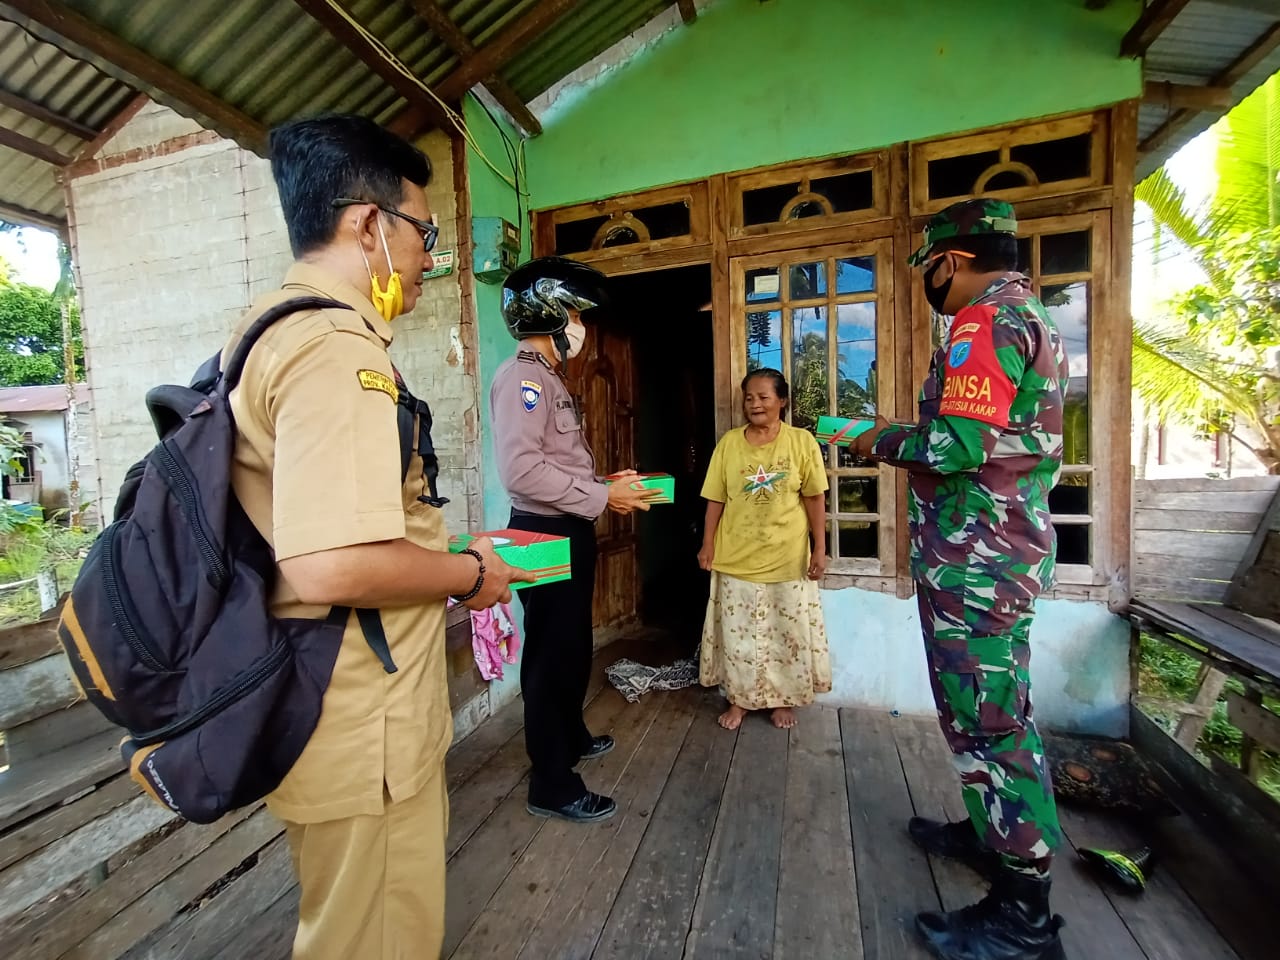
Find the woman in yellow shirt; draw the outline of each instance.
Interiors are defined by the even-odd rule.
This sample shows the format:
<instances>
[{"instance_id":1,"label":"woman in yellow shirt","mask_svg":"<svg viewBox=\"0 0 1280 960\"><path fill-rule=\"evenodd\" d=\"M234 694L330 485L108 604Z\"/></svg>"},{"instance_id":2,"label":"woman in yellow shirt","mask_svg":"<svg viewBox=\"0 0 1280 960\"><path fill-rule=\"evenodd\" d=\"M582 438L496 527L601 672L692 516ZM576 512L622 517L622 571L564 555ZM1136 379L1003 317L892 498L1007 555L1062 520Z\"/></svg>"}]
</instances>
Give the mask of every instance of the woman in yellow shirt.
<instances>
[{"instance_id":1,"label":"woman in yellow shirt","mask_svg":"<svg viewBox=\"0 0 1280 960\"><path fill-rule=\"evenodd\" d=\"M789 396L787 381L777 369L751 371L741 384L747 427L732 429L721 438L712 457L701 493L707 504L703 545L698 557L701 568L711 571L711 593L703 630L700 660L700 683L724 688L730 706L718 719L725 729L737 729L748 711L770 709L773 725L786 730L797 723L792 708L812 703L816 694L831 691L831 667L818 587L826 567L825 495L828 484L821 452L813 435L781 421Z\"/></svg>"}]
</instances>

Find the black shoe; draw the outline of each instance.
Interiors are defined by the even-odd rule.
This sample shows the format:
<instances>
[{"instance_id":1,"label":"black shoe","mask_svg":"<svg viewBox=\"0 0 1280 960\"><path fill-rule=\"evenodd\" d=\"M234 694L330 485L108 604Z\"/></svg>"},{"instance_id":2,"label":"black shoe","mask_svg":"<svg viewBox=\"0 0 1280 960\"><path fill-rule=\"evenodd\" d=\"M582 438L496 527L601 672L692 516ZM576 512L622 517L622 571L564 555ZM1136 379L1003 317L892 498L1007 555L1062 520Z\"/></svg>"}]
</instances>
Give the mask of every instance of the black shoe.
<instances>
[{"instance_id":1,"label":"black shoe","mask_svg":"<svg viewBox=\"0 0 1280 960\"><path fill-rule=\"evenodd\" d=\"M912 817L908 824L908 831L912 839L929 854L958 860L971 867L987 878L992 878L1001 867L999 855L983 845L969 821L953 822L943 822L920 817Z\"/></svg>"},{"instance_id":2,"label":"black shoe","mask_svg":"<svg viewBox=\"0 0 1280 960\"><path fill-rule=\"evenodd\" d=\"M561 819L577 823L594 823L609 819L616 811L616 803L612 798L596 794L588 791L576 801L557 808L546 808L537 806L530 802L526 805L528 812L536 816Z\"/></svg>"},{"instance_id":3,"label":"black shoe","mask_svg":"<svg viewBox=\"0 0 1280 960\"><path fill-rule=\"evenodd\" d=\"M607 735L592 737L590 746L585 750L581 756L580 760L592 760L603 756L611 752L615 746L614 738Z\"/></svg>"},{"instance_id":4,"label":"black shoe","mask_svg":"<svg viewBox=\"0 0 1280 960\"><path fill-rule=\"evenodd\" d=\"M941 960L1066 960L1058 930L1063 924L1062 917L1049 913L1050 880L1002 869L995 875L989 895L977 904L950 913L928 912L917 915L916 925L930 951Z\"/></svg>"}]
</instances>

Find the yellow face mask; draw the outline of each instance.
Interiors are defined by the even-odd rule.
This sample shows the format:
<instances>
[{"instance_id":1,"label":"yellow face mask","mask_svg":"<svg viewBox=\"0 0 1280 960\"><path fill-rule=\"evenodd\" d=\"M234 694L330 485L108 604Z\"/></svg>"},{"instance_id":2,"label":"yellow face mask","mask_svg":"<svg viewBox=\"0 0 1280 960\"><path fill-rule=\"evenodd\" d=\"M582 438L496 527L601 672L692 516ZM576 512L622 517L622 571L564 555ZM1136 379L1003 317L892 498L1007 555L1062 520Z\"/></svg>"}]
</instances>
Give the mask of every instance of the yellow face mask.
<instances>
[{"instance_id":1,"label":"yellow face mask","mask_svg":"<svg viewBox=\"0 0 1280 960\"><path fill-rule=\"evenodd\" d=\"M390 274L386 289L381 288L378 273L373 271L361 243L360 250L370 275L371 287L371 301L382 317L389 323L403 312L404 302L402 279L400 273L394 270L386 240L380 215L375 213L380 236L386 257Z\"/></svg>"}]
</instances>

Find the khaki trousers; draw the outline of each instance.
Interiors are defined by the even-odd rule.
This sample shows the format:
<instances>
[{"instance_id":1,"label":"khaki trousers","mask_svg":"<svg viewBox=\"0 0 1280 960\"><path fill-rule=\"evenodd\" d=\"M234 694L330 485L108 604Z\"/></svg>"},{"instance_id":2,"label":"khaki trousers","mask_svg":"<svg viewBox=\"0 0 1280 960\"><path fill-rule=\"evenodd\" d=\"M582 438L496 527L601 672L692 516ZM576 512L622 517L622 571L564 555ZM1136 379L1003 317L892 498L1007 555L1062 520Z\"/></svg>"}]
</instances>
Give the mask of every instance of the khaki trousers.
<instances>
[{"instance_id":1,"label":"khaki trousers","mask_svg":"<svg viewBox=\"0 0 1280 960\"><path fill-rule=\"evenodd\" d=\"M445 840L449 813L444 767L413 797L393 804L387 796L384 814L307 824L286 823L287 837L301 890L298 928L294 941L293 960L438 960L442 946L445 920Z\"/></svg>"}]
</instances>

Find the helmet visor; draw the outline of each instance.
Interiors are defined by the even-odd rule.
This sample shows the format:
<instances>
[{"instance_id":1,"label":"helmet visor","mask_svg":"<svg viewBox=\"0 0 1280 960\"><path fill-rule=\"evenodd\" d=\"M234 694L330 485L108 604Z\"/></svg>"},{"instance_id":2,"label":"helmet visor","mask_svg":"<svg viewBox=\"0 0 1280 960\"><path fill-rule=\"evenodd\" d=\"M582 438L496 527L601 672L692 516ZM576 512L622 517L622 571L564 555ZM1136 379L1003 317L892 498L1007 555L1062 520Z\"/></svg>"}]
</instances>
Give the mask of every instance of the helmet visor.
<instances>
[{"instance_id":1,"label":"helmet visor","mask_svg":"<svg viewBox=\"0 0 1280 960\"><path fill-rule=\"evenodd\" d=\"M557 301L566 307L583 311L598 306L599 301L588 296L585 291L576 290L560 279L545 278L537 281L537 289L540 296L547 301Z\"/></svg>"}]
</instances>

